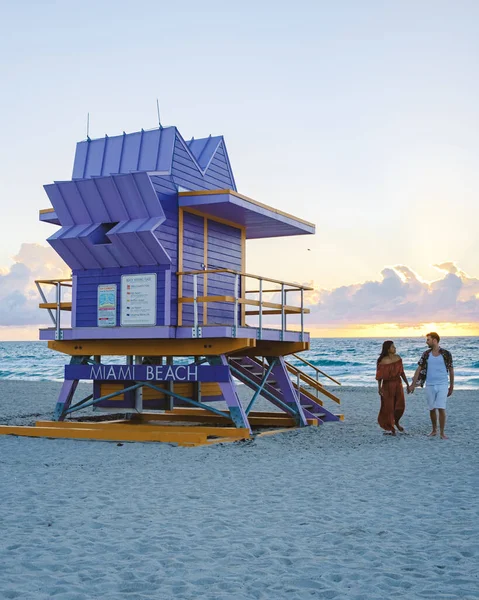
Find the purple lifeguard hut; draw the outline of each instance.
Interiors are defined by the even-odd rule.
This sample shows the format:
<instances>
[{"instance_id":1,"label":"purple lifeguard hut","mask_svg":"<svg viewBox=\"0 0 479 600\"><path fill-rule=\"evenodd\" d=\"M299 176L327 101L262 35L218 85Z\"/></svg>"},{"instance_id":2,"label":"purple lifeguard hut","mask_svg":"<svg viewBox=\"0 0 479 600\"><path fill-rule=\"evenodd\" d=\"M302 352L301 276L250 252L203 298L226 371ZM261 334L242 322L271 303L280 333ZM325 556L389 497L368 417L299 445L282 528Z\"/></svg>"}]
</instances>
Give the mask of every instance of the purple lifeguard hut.
<instances>
[{"instance_id":1,"label":"purple lifeguard hut","mask_svg":"<svg viewBox=\"0 0 479 600\"><path fill-rule=\"evenodd\" d=\"M185 141L175 126L78 142L72 179L44 186L53 207L39 212L41 221L60 226L47 241L73 271L71 280L37 281L43 307L49 311L54 326L40 331L40 340L47 340L50 348L71 356L52 422L38 423L52 438L56 432L63 437L173 441L189 445L231 437L250 437L253 427L304 426L341 418L323 406L324 398L340 401L319 382L318 369L296 354L309 348L309 336L304 327L304 293L311 288L245 272L246 240L313 234L315 225L238 194L223 136ZM123 418L114 422L71 421L72 414L93 405L98 412L122 414ZM79 380L92 380L92 394L85 398L72 402ZM236 390L236 380L254 390L247 406L241 403ZM276 408L262 413L252 411L260 395ZM309 366L310 375L284 359L293 354ZM61 311L71 311L71 327L62 327ZM56 288L55 301L49 301L46 286ZM112 356L123 357L122 364L107 358Z\"/></svg>"}]
</instances>

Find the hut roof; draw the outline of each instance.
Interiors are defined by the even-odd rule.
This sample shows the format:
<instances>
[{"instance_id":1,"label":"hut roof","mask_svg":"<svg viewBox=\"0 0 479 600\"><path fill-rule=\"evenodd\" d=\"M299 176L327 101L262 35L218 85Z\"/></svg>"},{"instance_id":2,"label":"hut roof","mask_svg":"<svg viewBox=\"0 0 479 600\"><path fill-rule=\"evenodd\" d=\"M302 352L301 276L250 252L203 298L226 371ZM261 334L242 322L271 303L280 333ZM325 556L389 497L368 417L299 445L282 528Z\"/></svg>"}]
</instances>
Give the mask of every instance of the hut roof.
<instances>
[{"instance_id":1,"label":"hut roof","mask_svg":"<svg viewBox=\"0 0 479 600\"><path fill-rule=\"evenodd\" d=\"M77 143L72 179L81 179L115 174L141 171L159 175L171 175L175 162L179 158L174 154L178 146L186 152L200 176L204 176L208 170L216 153L223 147L231 188L236 188L223 137L219 136L185 141L175 126L159 129L147 130L111 137L107 136L97 139L85 140Z\"/></svg>"}]
</instances>

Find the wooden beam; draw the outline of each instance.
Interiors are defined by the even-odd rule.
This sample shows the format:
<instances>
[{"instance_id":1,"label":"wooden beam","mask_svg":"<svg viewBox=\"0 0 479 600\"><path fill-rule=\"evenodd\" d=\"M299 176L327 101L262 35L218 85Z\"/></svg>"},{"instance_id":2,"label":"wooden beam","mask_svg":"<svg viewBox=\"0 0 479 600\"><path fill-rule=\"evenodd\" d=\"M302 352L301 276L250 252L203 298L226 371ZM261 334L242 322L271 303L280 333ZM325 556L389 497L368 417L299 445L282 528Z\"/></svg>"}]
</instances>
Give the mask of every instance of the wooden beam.
<instances>
[{"instance_id":1,"label":"wooden beam","mask_svg":"<svg viewBox=\"0 0 479 600\"><path fill-rule=\"evenodd\" d=\"M275 289L263 289L262 292L265 293L280 293L281 291L280 287ZM259 289L257 290L246 290L245 294L251 294L256 293L254 294L259 294ZM299 291L302 289L300 288L296 288L298 289L294 289L284 290L287 291Z\"/></svg>"},{"instance_id":2,"label":"wooden beam","mask_svg":"<svg viewBox=\"0 0 479 600\"><path fill-rule=\"evenodd\" d=\"M179 415L186 416L200 416L206 414L204 410L200 408L186 407L175 407L175 408L160 415L160 416L167 415L178 417ZM263 411L253 411L249 413L248 417L269 417L267 416L287 419L291 419L290 415L283 412ZM146 413L136 414L132 416L132 419L150 420L154 420L158 414L145 412ZM207 413L211 416L217 418L224 419L224 417L211 413ZM226 415L230 413L225 410Z\"/></svg>"},{"instance_id":3,"label":"wooden beam","mask_svg":"<svg viewBox=\"0 0 479 600\"><path fill-rule=\"evenodd\" d=\"M225 424L229 421L221 416L212 414L200 409L186 409L175 409L162 414L144 413L132 416L134 421L145 422L152 422L156 421L160 422L171 421L175 422L180 421L194 423L212 423ZM251 426L256 427L295 427L296 424L293 418L285 413L274 412L253 412L248 415L248 420ZM317 419L307 419L309 425L317 425ZM220 428L213 428L214 431Z\"/></svg>"},{"instance_id":4,"label":"wooden beam","mask_svg":"<svg viewBox=\"0 0 479 600\"><path fill-rule=\"evenodd\" d=\"M41 303L39 304L39 308L44 309L56 309L58 303L54 302L48 303ZM61 302L60 304L60 308L61 310L70 311L72 310L72 302Z\"/></svg>"},{"instance_id":5,"label":"wooden beam","mask_svg":"<svg viewBox=\"0 0 479 600\"><path fill-rule=\"evenodd\" d=\"M64 278L66 279L62 279L40 280L35 280L35 283L41 284L45 284L56 285L57 283L61 283L63 288L64 287L72 287L72 278Z\"/></svg>"},{"instance_id":6,"label":"wooden beam","mask_svg":"<svg viewBox=\"0 0 479 600\"><path fill-rule=\"evenodd\" d=\"M241 235L241 271L244 273L246 269L246 231L247 230L243 229ZM246 284L246 278L242 275L240 280L241 290L241 298L244 299L246 298L246 294L245 290ZM241 324L243 327L246 326L246 307L243 303L241 306Z\"/></svg>"},{"instance_id":7,"label":"wooden beam","mask_svg":"<svg viewBox=\"0 0 479 600\"><path fill-rule=\"evenodd\" d=\"M291 373L300 377L300 379L308 385L322 394L326 396L338 404L340 404L340 399L330 392L325 388L316 380L293 365L286 363L287 370Z\"/></svg>"},{"instance_id":8,"label":"wooden beam","mask_svg":"<svg viewBox=\"0 0 479 600\"><path fill-rule=\"evenodd\" d=\"M183 316L182 304L180 303L183 293L183 278L182 274L183 268L183 249L184 219L184 215L183 210L180 206L178 217L178 270L177 274L178 278L177 287L177 296L178 300L177 313L177 325L182 327L182 314Z\"/></svg>"},{"instance_id":9,"label":"wooden beam","mask_svg":"<svg viewBox=\"0 0 479 600\"><path fill-rule=\"evenodd\" d=\"M251 338L236 338L232 339L226 338L198 338L194 339L169 339L153 340L147 339L143 340L131 339L101 340L83 340L75 341L65 340L61 341L52 340L47 343L49 348L72 356L81 355L129 355L152 356L196 356L229 354L236 352L253 348L256 344L256 340ZM299 348L294 351L301 351Z\"/></svg>"},{"instance_id":10,"label":"wooden beam","mask_svg":"<svg viewBox=\"0 0 479 600\"><path fill-rule=\"evenodd\" d=\"M200 209L188 207L180 207L184 211L193 214L197 216L203 217L213 221L233 227L242 230L246 231L246 227L241 225L237 223L226 219L220 218L205 212L201 211ZM183 194L181 193L178 195L180 196Z\"/></svg>"},{"instance_id":11,"label":"wooden beam","mask_svg":"<svg viewBox=\"0 0 479 600\"><path fill-rule=\"evenodd\" d=\"M221 302L234 303L236 299L232 296L198 296L196 299L198 303L205 302ZM288 305L284 305L284 311L290 314L300 314L302 309L303 314L310 314L310 309L292 306ZM279 310L279 313L268 313L271 314L281 314L282 305L283 304L263 301L261 304L262 307ZM238 303L243 305L260 306L259 300L256 300L244 298L239 298ZM187 303L194 303L194 297L185 297L177 299L180 304ZM249 313L252 314L260 314L258 313Z\"/></svg>"},{"instance_id":12,"label":"wooden beam","mask_svg":"<svg viewBox=\"0 0 479 600\"><path fill-rule=\"evenodd\" d=\"M164 424L161 425L146 421L136 422L129 420L123 420L121 421L100 421L96 422L90 421L36 421L36 427L51 427L61 429L108 429L111 431L122 431L126 429L133 429L137 431L151 432L158 431L180 432L205 434L206 436L231 437L238 439L250 438L249 430L245 428L237 428L233 426L199 426L186 428L186 425ZM174 423L174 418L169 414L169 421ZM156 417L150 421L157 421Z\"/></svg>"},{"instance_id":13,"label":"wooden beam","mask_svg":"<svg viewBox=\"0 0 479 600\"><path fill-rule=\"evenodd\" d=\"M13 435L31 437L39 437L114 441L163 442L176 443L179 445L200 445L206 443L207 439L207 435L203 433L196 433L193 431L169 431L166 429L151 431L143 431L137 429L133 426L116 430L108 429L88 428L65 428L51 427L9 426L0 426L0 435Z\"/></svg>"},{"instance_id":14,"label":"wooden beam","mask_svg":"<svg viewBox=\"0 0 479 600\"><path fill-rule=\"evenodd\" d=\"M310 313L310 309L309 309L287 305L284 305L284 310L285 312L288 311L288 314L300 314L302 311L304 315ZM262 307L280 310L280 312L283 307L283 305L280 303L269 302L263 301L261 304ZM246 305L255 306L260 306L260 302L259 300L245 299L241 299L240 302Z\"/></svg>"},{"instance_id":15,"label":"wooden beam","mask_svg":"<svg viewBox=\"0 0 479 600\"><path fill-rule=\"evenodd\" d=\"M233 303L235 301L233 296L198 296L196 300L198 303L205 302L229 302ZM178 301L180 304L187 303L194 303L194 297L186 297L184 298L179 298Z\"/></svg>"},{"instance_id":16,"label":"wooden beam","mask_svg":"<svg viewBox=\"0 0 479 600\"><path fill-rule=\"evenodd\" d=\"M326 377L338 385L342 385L341 383L321 370L319 368L300 356L295 356L298 360L314 369L317 372Z\"/></svg>"},{"instance_id":17,"label":"wooden beam","mask_svg":"<svg viewBox=\"0 0 479 600\"><path fill-rule=\"evenodd\" d=\"M276 309L274 310L263 310L261 313L263 316L268 315L278 315L283 314L281 310ZM284 313L285 314L297 314L300 309L296 310L290 310L285 308ZM259 315L260 313L259 311L246 311L246 315Z\"/></svg>"},{"instance_id":18,"label":"wooden beam","mask_svg":"<svg viewBox=\"0 0 479 600\"><path fill-rule=\"evenodd\" d=\"M238 271L230 269L225 268L223 269L208 269L207 272L210 273L226 273L237 274L249 278L266 281L272 283L278 284L282 284L295 289L288 290L284 291L299 291L302 289L306 291L313 291L314 288L307 286L302 286L296 283L292 283L274 279L266 277ZM180 275L187 275L200 274L204 273L204 270L193 270L189 271L179 271L175 274ZM277 292L281 290L273 290Z\"/></svg>"},{"instance_id":19,"label":"wooden beam","mask_svg":"<svg viewBox=\"0 0 479 600\"><path fill-rule=\"evenodd\" d=\"M205 266L205 272L203 275L203 293L206 297L208 294L207 290L208 286L208 275L206 271L208 263L208 219L204 217L204 243L203 262ZM208 306L205 301L203 304L203 325L207 325L207 310Z\"/></svg>"}]
</instances>

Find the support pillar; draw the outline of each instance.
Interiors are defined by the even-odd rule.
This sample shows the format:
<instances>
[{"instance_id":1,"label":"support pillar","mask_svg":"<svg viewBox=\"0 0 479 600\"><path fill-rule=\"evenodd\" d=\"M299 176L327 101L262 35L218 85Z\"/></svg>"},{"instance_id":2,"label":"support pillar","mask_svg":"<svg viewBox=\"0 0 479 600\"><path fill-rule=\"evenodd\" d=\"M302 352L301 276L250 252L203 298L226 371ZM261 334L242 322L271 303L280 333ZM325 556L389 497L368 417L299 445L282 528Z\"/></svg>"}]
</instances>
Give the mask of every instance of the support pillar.
<instances>
[{"instance_id":1,"label":"support pillar","mask_svg":"<svg viewBox=\"0 0 479 600\"><path fill-rule=\"evenodd\" d=\"M237 394L235 385L232 377L230 373L228 382L219 382L219 385L233 421L237 428L247 428L252 434L252 431L246 414ZM209 361L211 365L219 365L230 366L225 355L219 355L221 356L209 357Z\"/></svg>"},{"instance_id":2,"label":"support pillar","mask_svg":"<svg viewBox=\"0 0 479 600\"><path fill-rule=\"evenodd\" d=\"M53 421L64 421L66 414L66 412L70 406L72 400L78 384L78 380L64 380L57 403L55 409L53 417Z\"/></svg>"},{"instance_id":3,"label":"support pillar","mask_svg":"<svg viewBox=\"0 0 479 600\"><path fill-rule=\"evenodd\" d=\"M55 421L62 421L65 419L66 413L70 406L77 387L79 382L78 380L64 380L54 412L53 419ZM69 364L86 364L90 357L91 356L72 356Z\"/></svg>"},{"instance_id":4,"label":"support pillar","mask_svg":"<svg viewBox=\"0 0 479 600\"><path fill-rule=\"evenodd\" d=\"M278 356L276 364L272 370L271 376L277 383L283 396L283 401L288 405L292 407L294 411L297 424L301 426L307 426L307 421L297 393L290 378L285 364L284 357ZM268 358L269 363L274 359Z\"/></svg>"}]
</instances>

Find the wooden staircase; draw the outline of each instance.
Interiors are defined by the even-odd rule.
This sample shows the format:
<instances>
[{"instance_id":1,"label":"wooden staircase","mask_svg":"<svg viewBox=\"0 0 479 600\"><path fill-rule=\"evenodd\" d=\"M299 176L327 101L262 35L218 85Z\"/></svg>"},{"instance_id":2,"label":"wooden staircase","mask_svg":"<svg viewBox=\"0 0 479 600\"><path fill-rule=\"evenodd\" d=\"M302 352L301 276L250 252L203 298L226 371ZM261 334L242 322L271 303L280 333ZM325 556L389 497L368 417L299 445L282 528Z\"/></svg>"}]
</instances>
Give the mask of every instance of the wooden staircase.
<instances>
[{"instance_id":1,"label":"wooden staircase","mask_svg":"<svg viewBox=\"0 0 479 600\"><path fill-rule=\"evenodd\" d=\"M317 419L320 423L326 421L336 421L344 419L342 415L335 414L326 408L323 401L317 394L321 394L340 405L340 399L322 386L319 382L297 367L285 362L287 370L292 377L292 385L299 394L300 403L307 419ZM231 357L229 363L237 369L236 377L251 389L256 390L261 383L269 366L256 357ZM272 373L267 379L263 388L268 399L275 405L275 400L281 403L284 397ZM316 392L316 396L312 390Z\"/></svg>"}]
</instances>

